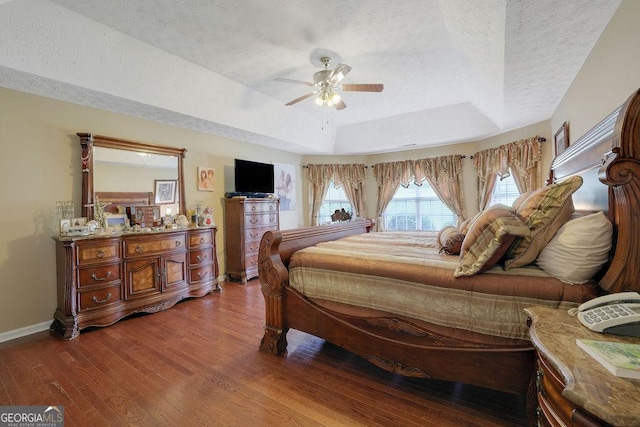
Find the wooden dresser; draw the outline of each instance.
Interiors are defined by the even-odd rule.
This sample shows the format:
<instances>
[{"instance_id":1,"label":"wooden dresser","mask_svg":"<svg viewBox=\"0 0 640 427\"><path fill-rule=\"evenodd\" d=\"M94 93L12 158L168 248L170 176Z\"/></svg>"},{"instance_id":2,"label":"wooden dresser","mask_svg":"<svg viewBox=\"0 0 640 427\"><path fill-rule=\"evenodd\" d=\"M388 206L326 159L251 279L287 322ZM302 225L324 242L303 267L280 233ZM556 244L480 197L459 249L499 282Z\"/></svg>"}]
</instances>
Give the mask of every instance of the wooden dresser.
<instances>
[{"instance_id":1,"label":"wooden dresser","mask_svg":"<svg viewBox=\"0 0 640 427\"><path fill-rule=\"evenodd\" d=\"M212 291L219 291L217 277L219 273L215 240L216 228L194 228L180 230L81 237L56 237L57 281L57 307L51 327L52 332L61 333L64 339L74 339L85 327L110 325L128 315L140 312L152 313L170 308L184 298L203 296Z\"/></svg>"},{"instance_id":2,"label":"wooden dresser","mask_svg":"<svg viewBox=\"0 0 640 427\"><path fill-rule=\"evenodd\" d=\"M226 272L230 279L244 282L258 275L258 252L261 238L265 232L279 229L279 200L274 198L226 198L225 203L225 239L226 261Z\"/></svg>"},{"instance_id":3,"label":"wooden dresser","mask_svg":"<svg viewBox=\"0 0 640 427\"><path fill-rule=\"evenodd\" d=\"M574 343L577 338L619 342L640 343L638 338L616 336L592 332L580 324L576 317L569 315L566 310L543 307L534 307L524 310L532 320L530 335L537 354L536 393L537 410L535 416L537 425L548 426L636 426L640 425L640 380L616 377Z\"/></svg>"}]
</instances>

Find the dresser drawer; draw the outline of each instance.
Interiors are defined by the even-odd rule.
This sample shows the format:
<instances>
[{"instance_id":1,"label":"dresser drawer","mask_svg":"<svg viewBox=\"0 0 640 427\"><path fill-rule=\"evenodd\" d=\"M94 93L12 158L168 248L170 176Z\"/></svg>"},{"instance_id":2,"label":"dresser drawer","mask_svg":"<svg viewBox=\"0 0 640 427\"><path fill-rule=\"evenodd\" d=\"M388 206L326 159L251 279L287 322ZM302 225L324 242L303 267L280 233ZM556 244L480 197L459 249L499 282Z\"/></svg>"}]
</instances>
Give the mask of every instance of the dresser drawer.
<instances>
[{"instance_id":1,"label":"dresser drawer","mask_svg":"<svg viewBox=\"0 0 640 427\"><path fill-rule=\"evenodd\" d=\"M264 226L277 227L278 225L278 218L277 214L273 213L258 213L256 214L247 214L245 218L245 227L260 227Z\"/></svg>"},{"instance_id":2,"label":"dresser drawer","mask_svg":"<svg viewBox=\"0 0 640 427\"><path fill-rule=\"evenodd\" d=\"M196 284L203 281L214 280L214 268L213 264L203 265L203 266L190 269L189 274L189 284Z\"/></svg>"},{"instance_id":3,"label":"dresser drawer","mask_svg":"<svg viewBox=\"0 0 640 427\"><path fill-rule=\"evenodd\" d=\"M106 287L106 288L83 292L78 292L78 311L82 311L99 308L103 307L121 300L120 284Z\"/></svg>"},{"instance_id":4,"label":"dresser drawer","mask_svg":"<svg viewBox=\"0 0 640 427\"><path fill-rule=\"evenodd\" d=\"M260 245L260 240L255 240L247 242L246 241L245 248L245 253L247 257L252 256L258 254L259 249Z\"/></svg>"},{"instance_id":5,"label":"dresser drawer","mask_svg":"<svg viewBox=\"0 0 640 427\"><path fill-rule=\"evenodd\" d=\"M244 209L245 213L262 212L273 212L273 213L277 212L277 207L276 202L270 200L268 201L253 201L244 203Z\"/></svg>"},{"instance_id":6,"label":"dresser drawer","mask_svg":"<svg viewBox=\"0 0 640 427\"><path fill-rule=\"evenodd\" d=\"M268 231L273 230L278 228L268 226L263 226L265 227L248 228L244 230L245 238L245 242L256 241L260 242L263 235Z\"/></svg>"},{"instance_id":7,"label":"dresser drawer","mask_svg":"<svg viewBox=\"0 0 640 427\"><path fill-rule=\"evenodd\" d=\"M205 230L198 232L191 231L188 235L188 240L189 248L196 248L204 246L208 246L212 245L213 241L213 230L209 229L210 230Z\"/></svg>"},{"instance_id":8,"label":"dresser drawer","mask_svg":"<svg viewBox=\"0 0 640 427\"><path fill-rule=\"evenodd\" d=\"M255 254L246 254L245 259L245 266L247 270L252 269L256 269L257 271L258 265L258 253L253 253Z\"/></svg>"},{"instance_id":9,"label":"dresser drawer","mask_svg":"<svg viewBox=\"0 0 640 427\"><path fill-rule=\"evenodd\" d=\"M575 407L566 399L562 395L565 386L554 368L542 357L538 357L537 385L538 391L538 400L545 413L553 419L560 419L565 425L571 425L571 415Z\"/></svg>"},{"instance_id":10,"label":"dresser drawer","mask_svg":"<svg viewBox=\"0 0 640 427\"><path fill-rule=\"evenodd\" d=\"M176 234L178 235L164 236L159 236L155 239L127 239L124 243L124 254L125 258L165 253L169 251L179 250L183 250L186 248L185 243L185 234Z\"/></svg>"},{"instance_id":11,"label":"dresser drawer","mask_svg":"<svg viewBox=\"0 0 640 427\"><path fill-rule=\"evenodd\" d=\"M76 256L78 265L82 265L100 262L100 263L114 261L120 259L120 247L118 242L107 242L109 243L89 244L78 244L76 247Z\"/></svg>"},{"instance_id":12,"label":"dresser drawer","mask_svg":"<svg viewBox=\"0 0 640 427\"><path fill-rule=\"evenodd\" d=\"M189 252L189 266L193 266L205 263L209 263L213 261L213 248L206 248L208 249L193 250Z\"/></svg>"},{"instance_id":13,"label":"dresser drawer","mask_svg":"<svg viewBox=\"0 0 640 427\"><path fill-rule=\"evenodd\" d=\"M121 265L119 263L104 266L100 266L78 269L78 287L80 288L98 285L105 285L117 280L121 280Z\"/></svg>"}]
</instances>

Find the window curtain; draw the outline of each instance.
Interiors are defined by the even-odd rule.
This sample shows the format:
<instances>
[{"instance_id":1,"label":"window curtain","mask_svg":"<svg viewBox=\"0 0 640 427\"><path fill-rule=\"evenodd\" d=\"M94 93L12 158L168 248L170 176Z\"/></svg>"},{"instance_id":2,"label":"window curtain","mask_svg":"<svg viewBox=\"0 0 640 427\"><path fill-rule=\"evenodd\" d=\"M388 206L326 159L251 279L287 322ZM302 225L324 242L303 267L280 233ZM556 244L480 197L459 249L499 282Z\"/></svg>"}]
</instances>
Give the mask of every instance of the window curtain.
<instances>
[{"instance_id":1,"label":"window curtain","mask_svg":"<svg viewBox=\"0 0 640 427\"><path fill-rule=\"evenodd\" d=\"M536 189L540 183L541 167L541 142L539 136L525 139L475 153L473 157L474 166L476 170L477 180L478 207L481 212L486 208L491 198L497 178L504 179L512 174L520 193Z\"/></svg>"},{"instance_id":2,"label":"window curtain","mask_svg":"<svg viewBox=\"0 0 640 427\"><path fill-rule=\"evenodd\" d=\"M378 187L378 193L376 211L376 217L375 231L381 231L384 229L382 216L387 207L400 185L408 187L412 179L413 171L413 161L400 161L396 162L382 163L373 166L373 171Z\"/></svg>"},{"instance_id":3,"label":"window curtain","mask_svg":"<svg viewBox=\"0 0 640 427\"><path fill-rule=\"evenodd\" d=\"M507 145L508 153L508 163L515 182L520 194L536 189L539 185L541 181L541 161L542 154L540 137L536 136L534 137L518 141Z\"/></svg>"},{"instance_id":4,"label":"window curtain","mask_svg":"<svg viewBox=\"0 0 640 427\"><path fill-rule=\"evenodd\" d=\"M313 164L309 164L306 166L307 170L307 177L310 182L310 186L309 201L311 209L310 213L312 226L318 225L318 215L323 201L325 197L334 173L332 165Z\"/></svg>"},{"instance_id":5,"label":"window curtain","mask_svg":"<svg viewBox=\"0 0 640 427\"><path fill-rule=\"evenodd\" d=\"M440 157L416 160L415 165L414 178L417 185L421 185L425 178L441 201L453 212L457 215L457 223L459 224L466 219L466 211L463 201L464 200L461 181L462 171L462 161L463 157L460 155L452 155Z\"/></svg>"},{"instance_id":6,"label":"window curtain","mask_svg":"<svg viewBox=\"0 0 640 427\"><path fill-rule=\"evenodd\" d=\"M365 182L366 178L365 174L366 166L362 164L306 164L307 172L307 176L311 184L310 199L311 213L311 224L314 226L319 224L318 214L332 180L336 186L341 186L354 210L353 214L357 217L361 216L366 212L365 187Z\"/></svg>"},{"instance_id":7,"label":"window curtain","mask_svg":"<svg viewBox=\"0 0 640 427\"><path fill-rule=\"evenodd\" d=\"M463 203L463 196L461 183L462 163L462 156L457 155L377 164L372 167L378 186L378 202L376 210L377 219L376 224L376 231L382 231L384 227L382 215L401 184L405 189L412 181L419 185L426 179L440 200L452 211L456 213L459 222L465 219L466 215Z\"/></svg>"},{"instance_id":8,"label":"window curtain","mask_svg":"<svg viewBox=\"0 0 640 427\"><path fill-rule=\"evenodd\" d=\"M353 213L355 217L362 217L366 211L365 184L366 177L365 172L367 167L363 164L339 164L334 166L334 183L341 186L346 196L354 209Z\"/></svg>"}]
</instances>

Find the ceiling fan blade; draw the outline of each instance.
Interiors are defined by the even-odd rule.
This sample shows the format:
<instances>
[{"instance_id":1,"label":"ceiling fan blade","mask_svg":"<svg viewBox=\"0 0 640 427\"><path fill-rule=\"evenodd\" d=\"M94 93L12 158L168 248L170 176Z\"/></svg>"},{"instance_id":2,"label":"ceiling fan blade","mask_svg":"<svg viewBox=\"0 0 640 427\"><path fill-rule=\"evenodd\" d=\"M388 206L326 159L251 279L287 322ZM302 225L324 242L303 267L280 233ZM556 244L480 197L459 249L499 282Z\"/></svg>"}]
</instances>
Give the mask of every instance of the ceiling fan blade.
<instances>
[{"instance_id":1,"label":"ceiling fan blade","mask_svg":"<svg viewBox=\"0 0 640 427\"><path fill-rule=\"evenodd\" d=\"M343 100L341 99L338 103L334 104L335 109L337 110L341 110L346 108L347 107Z\"/></svg>"},{"instance_id":2,"label":"ceiling fan blade","mask_svg":"<svg viewBox=\"0 0 640 427\"><path fill-rule=\"evenodd\" d=\"M354 91L375 92L381 92L384 88L384 84L343 84L341 89L344 91Z\"/></svg>"},{"instance_id":3,"label":"ceiling fan blade","mask_svg":"<svg viewBox=\"0 0 640 427\"><path fill-rule=\"evenodd\" d=\"M297 103L312 96L316 94L316 92L315 91L306 94L287 103L285 105L289 106Z\"/></svg>"},{"instance_id":4,"label":"ceiling fan blade","mask_svg":"<svg viewBox=\"0 0 640 427\"><path fill-rule=\"evenodd\" d=\"M308 82L303 81L299 80L284 78L275 78L274 81L297 84L309 86L314 86L314 83Z\"/></svg>"},{"instance_id":5,"label":"ceiling fan blade","mask_svg":"<svg viewBox=\"0 0 640 427\"><path fill-rule=\"evenodd\" d=\"M339 82L349 73L352 68L348 65L344 64L338 64L332 71L328 78L328 80L331 84L335 84Z\"/></svg>"}]
</instances>

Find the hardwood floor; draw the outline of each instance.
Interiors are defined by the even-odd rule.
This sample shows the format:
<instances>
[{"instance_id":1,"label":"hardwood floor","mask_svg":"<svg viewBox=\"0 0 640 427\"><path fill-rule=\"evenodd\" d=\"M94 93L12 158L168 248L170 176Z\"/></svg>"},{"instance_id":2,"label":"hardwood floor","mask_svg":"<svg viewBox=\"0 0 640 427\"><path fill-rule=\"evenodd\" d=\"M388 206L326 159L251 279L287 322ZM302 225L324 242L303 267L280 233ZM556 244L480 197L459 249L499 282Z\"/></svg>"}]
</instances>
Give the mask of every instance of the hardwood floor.
<instances>
[{"instance_id":1,"label":"hardwood floor","mask_svg":"<svg viewBox=\"0 0 640 427\"><path fill-rule=\"evenodd\" d=\"M280 357L259 352L258 347L262 334L264 302L258 281L254 280L245 285L224 282L222 293L185 301L164 312L130 318L109 327L83 332L75 341L60 341L45 332L0 344L0 405L64 405L65 426L137 425L142 426L180 425L323 426L437 426L493 426L526 425L524 400L511 395L463 385L401 377L382 370L340 348L298 331L288 332L288 355Z\"/></svg>"}]
</instances>

